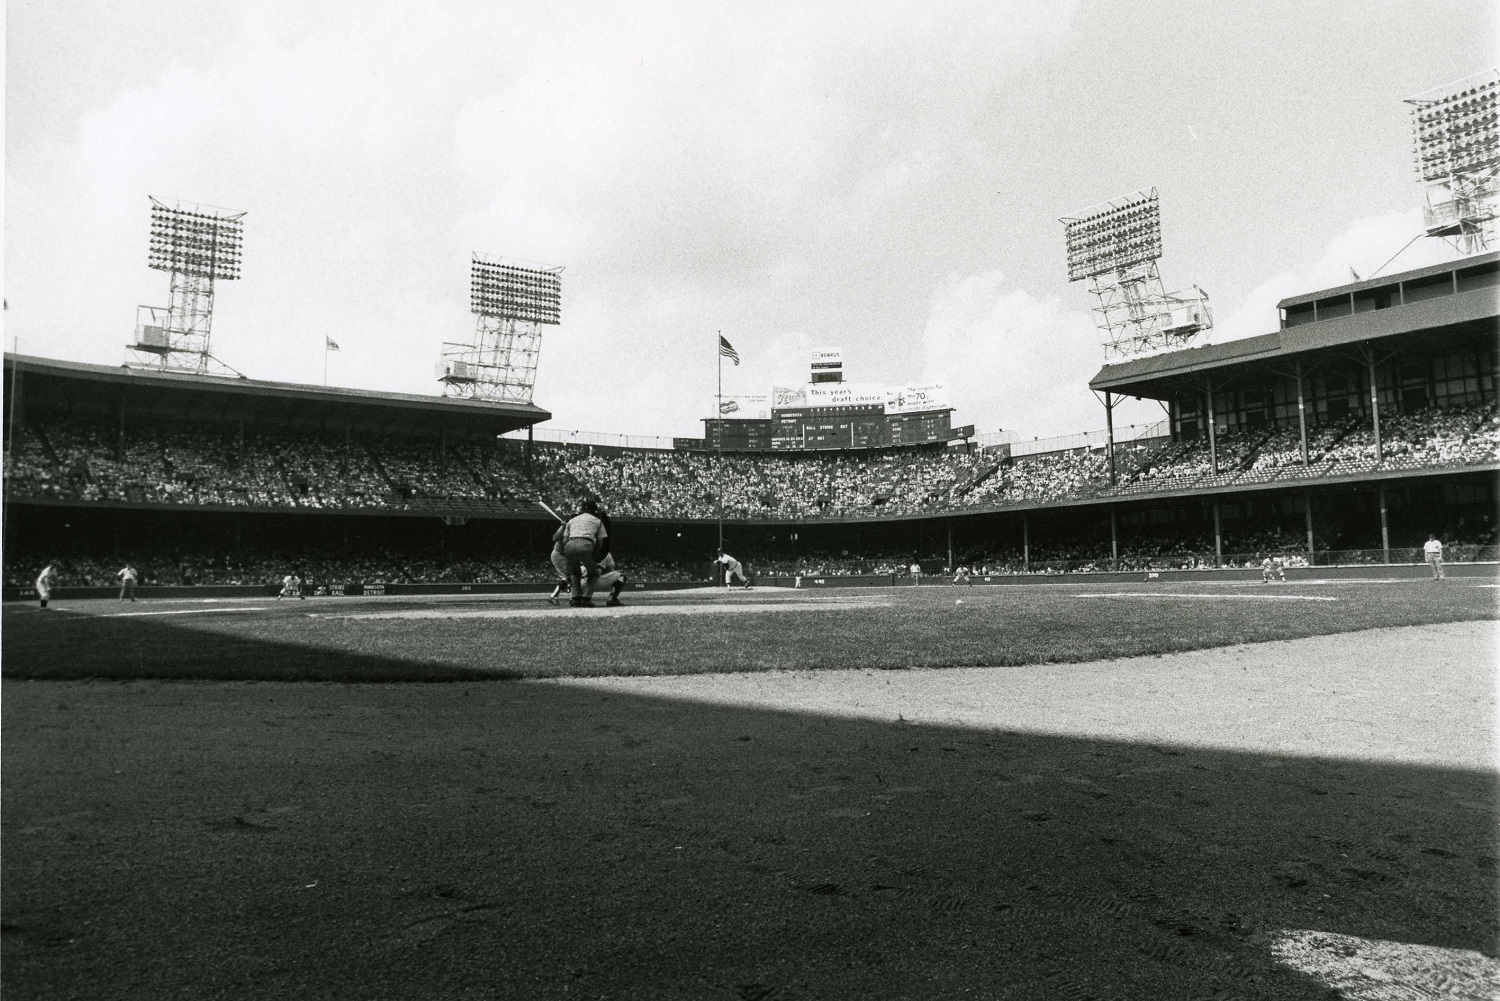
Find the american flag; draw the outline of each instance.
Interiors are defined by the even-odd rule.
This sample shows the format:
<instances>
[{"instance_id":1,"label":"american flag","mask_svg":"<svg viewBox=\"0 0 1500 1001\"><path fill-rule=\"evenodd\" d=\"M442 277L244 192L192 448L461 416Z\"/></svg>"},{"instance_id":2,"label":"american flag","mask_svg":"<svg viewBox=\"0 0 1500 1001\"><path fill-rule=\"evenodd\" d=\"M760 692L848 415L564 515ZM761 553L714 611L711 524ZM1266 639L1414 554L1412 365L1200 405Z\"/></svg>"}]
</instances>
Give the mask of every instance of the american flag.
<instances>
[{"instance_id":1,"label":"american flag","mask_svg":"<svg viewBox=\"0 0 1500 1001\"><path fill-rule=\"evenodd\" d=\"M325 351L339 351L341 350L339 346L332 338L325 335Z\"/></svg>"},{"instance_id":2,"label":"american flag","mask_svg":"<svg viewBox=\"0 0 1500 1001\"><path fill-rule=\"evenodd\" d=\"M721 334L719 337L719 352L720 356L729 357L737 367L740 363L740 359L738 353L730 343Z\"/></svg>"}]
</instances>

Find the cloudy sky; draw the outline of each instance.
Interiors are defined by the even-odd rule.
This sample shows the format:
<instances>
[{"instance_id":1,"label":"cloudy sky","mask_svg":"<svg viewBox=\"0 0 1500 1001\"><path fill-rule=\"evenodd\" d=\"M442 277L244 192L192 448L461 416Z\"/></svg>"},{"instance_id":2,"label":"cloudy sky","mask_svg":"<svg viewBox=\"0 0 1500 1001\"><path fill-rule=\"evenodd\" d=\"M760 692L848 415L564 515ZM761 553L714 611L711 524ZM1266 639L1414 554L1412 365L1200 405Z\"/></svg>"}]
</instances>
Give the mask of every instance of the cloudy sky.
<instances>
[{"instance_id":1,"label":"cloudy sky","mask_svg":"<svg viewBox=\"0 0 1500 1001\"><path fill-rule=\"evenodd\" d=\"M320 383L325 334L343 347L330 361L331 384L431 394L441 342L468 336L468 260L471 250L565 265L563 323L545 333L535 395L561 429L690 436L713 407L716 330L734 342L745 364L726 370L726 393L802 380L812 347L842 347L849 379L864 382L948 381L961 422L1046 436L1102 426L1102 411L1085 386L1103 360L1083 286L1066 283L1059 216L1151 184L1162 192L1167 287L1200 284L1214 298L1219 340L1274 330L1277 298L1375 271L1418 232L1420 193L1411 167L1407 95L1497 64L1496 7L1492 2L1030 3L638 3L93 0L10 0L6 28L5 349L105 365L121 363L137 304L166 302L167 277L146 267L149 194L245 210L244 279L218 286L214 353L251 377ZM1422 239L1386 270L1440 260L1444 247ZM1141 403L1123 419L1152 420L1160 411Z\"/></svg>"}]
</instances>

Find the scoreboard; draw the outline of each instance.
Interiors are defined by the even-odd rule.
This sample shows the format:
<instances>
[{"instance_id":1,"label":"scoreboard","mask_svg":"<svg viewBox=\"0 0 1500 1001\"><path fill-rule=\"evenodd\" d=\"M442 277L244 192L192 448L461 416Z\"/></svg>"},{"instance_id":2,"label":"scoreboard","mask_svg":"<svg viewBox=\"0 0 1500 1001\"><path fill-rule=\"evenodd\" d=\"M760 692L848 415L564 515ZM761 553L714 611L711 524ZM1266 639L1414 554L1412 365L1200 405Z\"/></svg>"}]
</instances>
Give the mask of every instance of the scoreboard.
<instances>
[{"instance_id":1,"label":"scoreboard","mask_svg":"<svg viewBox=\"0 0 1500 1001\"><path fill-rule=\"evenodd\" d=\"M944 442L973 436L973 425L955 429L950 424L951 408L917 413L887 414L880 405L833 407L804 407L773 410L771 419L704 419L705 435L703 439L674 439L674 447L683 449L700 448L730 451L785 451L863 449Z\"/></svg>"}]
</instances>

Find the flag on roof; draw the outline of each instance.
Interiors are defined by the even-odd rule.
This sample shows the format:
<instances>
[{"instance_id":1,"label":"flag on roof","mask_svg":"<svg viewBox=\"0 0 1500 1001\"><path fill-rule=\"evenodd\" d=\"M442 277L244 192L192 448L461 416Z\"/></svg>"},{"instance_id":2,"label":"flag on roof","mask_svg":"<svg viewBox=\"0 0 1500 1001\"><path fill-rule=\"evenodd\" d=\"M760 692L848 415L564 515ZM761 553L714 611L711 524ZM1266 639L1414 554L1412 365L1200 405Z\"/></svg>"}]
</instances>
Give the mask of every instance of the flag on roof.
<instances>
[{"instance_id":1,"label":"flag on roof","mask_svg":"<svg viewBox=\"0 0 1500 1001\"><path fill-rule=\"evenodd\" d=\"M325 335L325 350L332 351L339 351L341 350L337 342L335 342L332 338Z\"/></svg>"},{"instance_id":2,"label":"flag on roof","mask_svg":"<svg viewBox=\"0 0 1500 1001\"><path fill-rule=\"evenodd\" d=\"M719 355L730 358L737 367L740 363L740 359L737 351L721 334L719 337Z\"/></svg>"}]
</instances>

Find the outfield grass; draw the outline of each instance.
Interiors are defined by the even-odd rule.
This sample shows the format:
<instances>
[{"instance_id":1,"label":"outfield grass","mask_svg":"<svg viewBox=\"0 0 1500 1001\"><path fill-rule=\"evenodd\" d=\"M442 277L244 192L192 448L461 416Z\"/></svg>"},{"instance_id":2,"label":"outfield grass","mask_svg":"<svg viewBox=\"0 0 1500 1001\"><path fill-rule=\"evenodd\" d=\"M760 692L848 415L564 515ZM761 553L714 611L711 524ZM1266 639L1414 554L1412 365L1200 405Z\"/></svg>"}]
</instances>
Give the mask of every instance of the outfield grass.
<instances>
[{"instance_id":1,"label":"outfield grass","mask_svg":"<svg viewBox=\"0 0 1500 1001\"><path fill-rule=\"evenodd\" d=\"M1003 666L1129 657L1384 627L1496 618L1495 590L1481 581L1440 585L1428 581L1262 586L1202 583L983 588L873 589L837 593L865 607L818 607L833 598L786 591L726 595L683 592L633 595L636 607L653 609L714 604L706 614L658 614L623 617L547 606L539 598L449 599L331 599L286 605L147 603L131 609L189 614L116 616L115 602L78 602L68 610L40 614L30 607L5 609L2 671L7 678L151 678L340 681L432 681L817 669ZM349 616L406 611L455 615L451 617L357 619ZM736 609L770 602L784 610L740 613ZM526 610L534 617L506 617L511 610Z\"/></svg>"}]
</instances>

